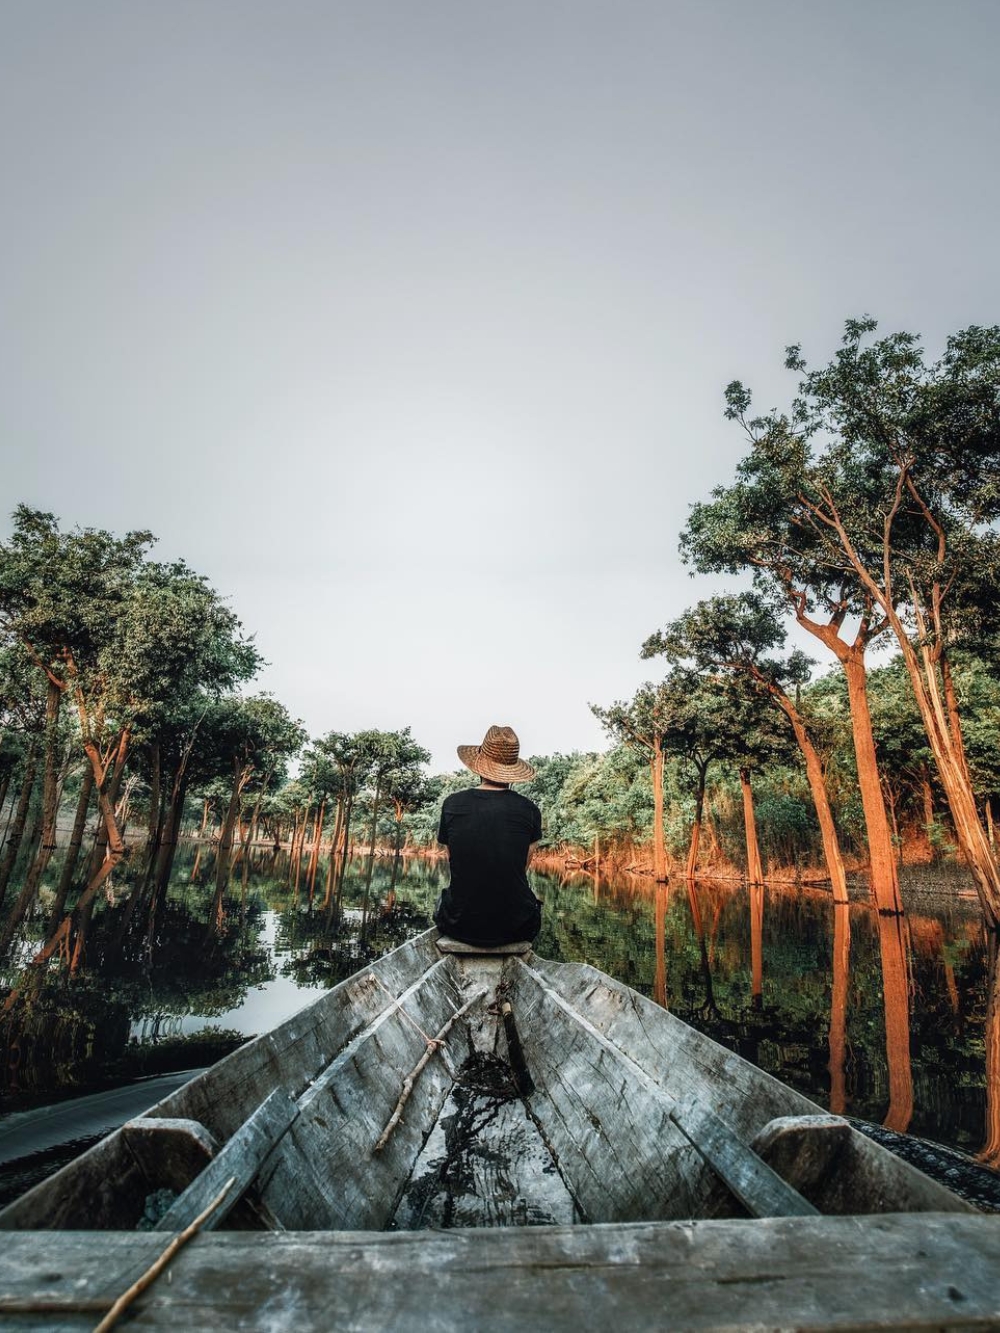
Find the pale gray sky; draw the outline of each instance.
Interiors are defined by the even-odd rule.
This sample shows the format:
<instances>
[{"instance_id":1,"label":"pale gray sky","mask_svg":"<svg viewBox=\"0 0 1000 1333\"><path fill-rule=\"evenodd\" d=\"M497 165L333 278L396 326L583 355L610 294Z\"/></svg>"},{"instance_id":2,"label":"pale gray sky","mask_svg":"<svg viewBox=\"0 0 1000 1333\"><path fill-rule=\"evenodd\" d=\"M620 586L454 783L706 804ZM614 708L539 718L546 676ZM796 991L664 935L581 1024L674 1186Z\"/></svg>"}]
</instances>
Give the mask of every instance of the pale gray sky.
<instances>
[{"instance_id":1,"label":"pale gray sky","mask_svg":"<svg viewBox=\"0 0 1000 1333\"><path fill-rule=\"evenodd\" d=\"M741 440L721 416L721 387L736 375L757 387L761 406L787 399L782 347L799 339L817 360L832 352L845 317L865 312L923 333L932 349L954 328L1000 320L998 0L607 0L315 2L304 0L3 0L0 4L0 392L5 513L19 500L56 512L66 524L153 528L161 557L184 556L227 594L271 663L261 678L313 731L410 724L441 769L455 767L454 744L479 741L490 722L513 724L532 754L604 745L586 705L628 695L651 671L636 655L647 634L706 590L679 566L675 545L689 505L730 476Z\"/></svg>"}]
</instances>

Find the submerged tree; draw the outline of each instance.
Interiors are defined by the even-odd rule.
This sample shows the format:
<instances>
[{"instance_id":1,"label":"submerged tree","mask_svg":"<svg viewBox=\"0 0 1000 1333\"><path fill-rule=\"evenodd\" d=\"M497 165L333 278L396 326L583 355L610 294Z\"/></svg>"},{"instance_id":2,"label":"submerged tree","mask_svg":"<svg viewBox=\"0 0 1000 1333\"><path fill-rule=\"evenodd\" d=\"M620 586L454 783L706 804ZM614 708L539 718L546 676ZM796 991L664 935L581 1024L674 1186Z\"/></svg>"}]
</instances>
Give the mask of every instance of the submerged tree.
<instances>
[{"instance_id":1,"label":"submerged tree","mask_svg":"<svg viewBox=\"0 0 1000 1333\"><path fill-rule=\"evenodd\" d=\"M785 633L775 603L756 591L718 596L701 602L645 642L643 656L664 655L671 661L687 663L699 671L725 671L748 683L787 718L803 758L821 832L826 863L836 901L847 901L846 876L833 814L825 782L823 764L798 701L798 688L808 679L809 661L797 651L784 658L776 655L785 643Z\"/></svg>"}]
</instances>

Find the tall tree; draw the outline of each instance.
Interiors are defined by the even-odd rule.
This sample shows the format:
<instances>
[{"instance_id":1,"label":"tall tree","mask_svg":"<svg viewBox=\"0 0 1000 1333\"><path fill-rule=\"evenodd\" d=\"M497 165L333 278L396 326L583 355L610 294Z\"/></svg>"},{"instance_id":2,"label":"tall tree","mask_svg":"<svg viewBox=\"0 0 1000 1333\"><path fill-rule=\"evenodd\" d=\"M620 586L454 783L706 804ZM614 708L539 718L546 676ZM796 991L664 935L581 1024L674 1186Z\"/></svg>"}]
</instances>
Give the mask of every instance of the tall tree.
<instances>
[{"instance_id":1,"label":"tall tree","mask_svg":"<svg viewBox=\"0 0 1000 1333\"><path fill-rule=\"evenodd\" d=\"M787 718L801 752L820 827L826 863L836 901L847 902L846 875L836 827L824 777L824 767L797 698L799 686L808 679L809 661L798 651L785 658L774 655L782 649L786 637L779 613L780 604L754 591L705 599L644 643L643 656L665 655L669 661L686 664L698 671L726 671L748 682Z\"/></svg>"},{"instance_id":2,"label":"tall tree","mask_svg":"<svg viewBox=\"0 0 1000 1333\"><path fill-rule=\"evenodd\" d=\"M107 842L105 854L92 875L73 916L78 922L126 851L115 809L115 796L127 756L134 719L127 706L128 679L135 666L121 651L121 625L128 622L128 601L152 538L148 532L133 532L120 539L107 532L90 529L61 533L53 515L20 506L15 512L13 535L0 549L0 626L9 639L20 643L59 701L68 696L76 714L81 744L91 769ZM66 918L36 960L40 964L72 933L73 919ZM11 915L0 948L8 947L16 923ZM78 939L71 954L75 965L79 961ZM59 707L53 702L52 711L58 717ZM47 756L46 774L52 770Z\"/></svg>"},{"instance_id":3,"label":"tall tree","mask_svg":"<svg viewBox=\"0 0 1000 1333\"><path fill-rule=\"evenodd\" d=\"M928 365L917 336L903 332L871 341L877 323L868 317L847 322L840 350L827 366L809 372L798 345L787 349L786 366L801 377L791 412L746 421L750 396L740 384L729 386L730 411L750 430L753 458L767 460L768 476L782 481L785 507L802 539L827 565L849 578L855 604L890 628L900 648L961 847L975 879L985 920L992 929L1000 927L1000 862L977 809L948 649L969 613L970 593L1000 572L1000 541L993 526L1000 515L1000 328L971 327L949 338L943 356Z\"/></svg>"}]
</instances>

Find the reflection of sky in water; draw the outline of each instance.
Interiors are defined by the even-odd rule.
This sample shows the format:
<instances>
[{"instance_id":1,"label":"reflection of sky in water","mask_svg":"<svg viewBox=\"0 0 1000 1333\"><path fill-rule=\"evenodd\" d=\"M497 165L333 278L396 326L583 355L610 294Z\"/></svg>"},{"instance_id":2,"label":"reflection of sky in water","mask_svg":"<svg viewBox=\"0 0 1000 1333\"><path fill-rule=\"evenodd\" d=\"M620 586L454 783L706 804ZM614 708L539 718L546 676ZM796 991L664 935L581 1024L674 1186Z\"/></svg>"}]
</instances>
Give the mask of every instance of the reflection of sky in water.
<instances>
[{"instance_id":1,"label":"reflection of sky in water","mask_svg":"<svg viewBox=\"0 0 1000 1333\"><path fill-rule=\"evenodd\" d=\"M279 918L276 912L268 911L263 914L263 926L260 937L260 946L277 958L279 971L274 979L248 990L240 1005L222 1014L207 1016L188 1014L172 1019L168 1024L171 1034L190 1034L209 1028L219 1028L239 1031L249 1036L263 1033L278 1025L312 1002L329 988L322 985L299 984L292 977L281 975L279 959L290 955L275 952ZM133 1025L132 1032L142 1040L143 1024Z\"/></svg>"}]
</instances>

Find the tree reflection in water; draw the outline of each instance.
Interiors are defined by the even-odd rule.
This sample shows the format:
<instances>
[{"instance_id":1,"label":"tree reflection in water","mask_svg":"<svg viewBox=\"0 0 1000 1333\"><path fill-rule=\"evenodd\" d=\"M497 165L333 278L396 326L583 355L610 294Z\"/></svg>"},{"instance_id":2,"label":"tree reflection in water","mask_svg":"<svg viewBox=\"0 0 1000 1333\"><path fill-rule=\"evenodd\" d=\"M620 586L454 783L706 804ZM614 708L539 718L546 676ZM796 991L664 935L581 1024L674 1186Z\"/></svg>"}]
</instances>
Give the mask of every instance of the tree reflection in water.
<instances>
[{"instance_id":1,"label":"tree reflection in water","mask_svg":"<svg viewBox=\"0 0 1000 1333\"><path fill-rule=\"evenodd\" d=\"M1000 953L996 936L991 934L989 941L989 965L985 1027L985 1077L986 1129L983 1146L979 1155L983 1162L995 1168L1000 1167Z\"/></svg>"},{"instance_id":2,"label":"tree reflection in water","mask_svg":"<svg viewBox=\"0 0 1000 1333\"><path fill-rule=\"evenodd\" d=\"M814 887L771 883L750 893L744 884L695 882L655 885L649 878L603 873L599 882L588 874L531 875L544 907L538 953L551 959L589 962L632 986L825 1106L1000 1159L1000 1003L974 901L966 913L951 884L915 895L908 921L876 917L862 893L850 907L834 906L830 894ZM84 970L72 981L53 967L0 1028L0 1077L8 1108L216 1059L246 1035L266 1029L374 957L427 927L448 869L441 861L375 858L366 930L362 928L366 861L318 867L310 904L311 867L303 863L295 893L296 866L283 854L246 848L235 858L216 929L214 853L184 848L165 895L138 907L120 875L114 906L102 902L92 921Z\"/></svg>"},{"instance_id":3,"label":"tree reflection in water","mask_svg":"<svg viewBox=\"0 0 1000 1333\"><path fill-rule=\"evenodd\" d=\"M908 930L905 917L878 912L877 919L884 1005L884 1021L889 1097L888 1109L882 1122L885 1127L900 1132L906 1132L910 1125L914 1109L910 1043L910 1014L911 982L907 944Z\"/></svg>"},{"instance_id":4,"label":"tree reflection in water","mask_svg":"<svg viewBox=\"0 0 1000 1333\"><path fill-rule=\"evenodd\" d=\"M834 933L832 957L832 979L829 1033L829 1074L830 1078L829 1109L836 1114L844 1114L846 1110L846 1031L851 939L850 907L848 903L834 901L832 905L834 920Z\"/></svg>"}]
</instances>

